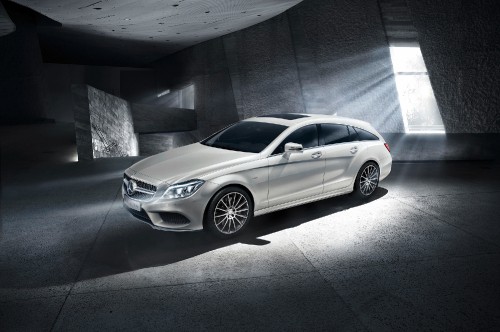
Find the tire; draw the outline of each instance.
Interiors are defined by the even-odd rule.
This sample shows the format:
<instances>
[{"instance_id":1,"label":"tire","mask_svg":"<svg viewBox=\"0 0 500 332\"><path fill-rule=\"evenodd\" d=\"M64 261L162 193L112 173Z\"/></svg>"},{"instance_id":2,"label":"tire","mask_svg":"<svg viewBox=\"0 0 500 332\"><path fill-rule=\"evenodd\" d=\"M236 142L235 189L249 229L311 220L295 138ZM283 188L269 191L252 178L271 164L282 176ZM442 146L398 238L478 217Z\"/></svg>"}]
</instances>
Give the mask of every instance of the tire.
<instances>
[{"instance_id":1,"label":"tire","mask_svg":"<svg viewBox=\"0 0 500 332\"><path fill-rule=\"evenodd\" d=\"M378 186L379 182L380 170L378 166L375 162L366 162L360 169L356 177L354 185L354 196L360 199L366 199L372 196L376 190Z\"/></svg>"},{"instance_id":2,"label":"tire","mask_svg":"<svg viewBox=\"0 0 500 332\"><path fill-rule=\"evenodd\" d=\"M240 234L253 219L253 203L248 193L244 190L238 187L227 187L215 194L210 203L205 216L205 224L210 232L217 237L224 239L231 238Z\"/></svg>"}]
</instances>

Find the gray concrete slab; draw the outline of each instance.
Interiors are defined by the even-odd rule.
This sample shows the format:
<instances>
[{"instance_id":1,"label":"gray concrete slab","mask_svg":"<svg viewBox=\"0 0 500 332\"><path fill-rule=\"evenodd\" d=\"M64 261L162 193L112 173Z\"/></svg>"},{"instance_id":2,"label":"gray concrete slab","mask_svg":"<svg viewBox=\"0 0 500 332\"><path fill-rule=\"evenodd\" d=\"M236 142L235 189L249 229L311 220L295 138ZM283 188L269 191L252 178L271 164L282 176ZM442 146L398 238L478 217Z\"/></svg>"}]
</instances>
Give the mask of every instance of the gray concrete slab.
<instances>
[{"instance_id":1,"label":"gray concrete slab","mask_svg":"<svg viewBox=\"0 0 500 332\"><path fill-rule=\"evenodd\" d=\"M94 241L97 233L104 221L113 201L117 198L123 168L133 162L125 159L98 163L73 163L29 168L16 172L11 169L2 169L2 186L0 236L0 300L25 299L61 295L66 295L77 276Z\"/></svg>"},{"instance_id":2,"label":"gray concrete slab","mask_svg":"<svg viewBox=\"0 0 500 332\"><path fill-rule=\"evenodd\" d=\"M498 242L499 228L496 216L500 178L500 165L489 163L416 163L394 164L392 173L370 201L360 202L347 195L278 212L256 218L241 237L228 241L217 240L202 232L177 234L152 230L122 209L118 193L122 171L136 159L104 159L90 163L74 163L39 166L2 167L0 245L0 330L49 330L55 321L57 330L146 329L273 329L398 330L437 329L496 330L500 325L497 307L500 247Z\"/></svg>"},{"instance_id":3,"label":"gray concrete slab","mask_svg":"<svg viewBox=\"0 0 500 332\"><path fill-rule=\"evenodd\" d=\"M353 267L391 262L401 262L433 257L449 257L468 254L480 254L496 252L499 248L474 237L438 220L431 216L391 198L378 200L319 218L303 224L301 226L288 231L290 237L304 253L316 268L338 268ZM343 198L335 201L347 199Z\"/></svg>"},{"instance_id":4,"label":"gray concrete slab","mask_svg":"<svg viewBox=\"0 0 500 332\"><path fill-rule=\"evenodd\" d=\"M45 297L27 300L17 300L6 302L0 302L0 331L50 331L60 310L65 300L65 296L58 296L56 297Z\"/></svg>"},{"instance_id":5,"label":"gray concrete slab","mask_svg":"<svg viewBox=\"0 0 500 332\"><path fill-rule=\"evenodd\" d=\"M204 330L321 330L358 331L365 329L341 299L317 272L272 277L248 278L224 281L138 289L116 292L104 292L70 295L56 324L55 330L166 330L181 331Z\"/></svg>"},{"instance_id":6,"label":"gray concrete slab","mask_svg":"<svg viewBox=\"0 0 500 332\"><path fill-rule=\"evenodd\" d=\"M500 192L492 192L490 193L466 193L459 195L434 195L418 197L410 197L398 198L401 202L414 207L464 231L468 232L500 246L500 217L498 211L498 205L500 201Z\"/></svg>"},{"instance_id":7,"label":"gray concrete slab","mask_svg":"<svg viewBox=\"0 0 500 332\"><path fill-rule=\"evenodd\" d=\"M254 237L251 231L247 236L229 241L221 241L204 232L182 233L158 232L132 217L122 207L121 201L116 201L82 270L78 281L73 289L73 293L119 289L123 289L191 283L209 281L289 274L314 271L314 268L289 238L283 233L274 233Z\"/></svg>"},{"instance_id":8,"label":"gray concrete slab","mask_svg":"<svg viewBox=\"0 0 500 332\"><path fill-rule=\"evenodd\" d=\"M402 262L344 269L321 270L322 274L349 305L366 326L373 330L435 330L490 331L497 330L500 325L500 309L497 304L500 292L496 285L500 279L500 257L497 253L490 255L477 255L449 258L441 258L409 262Z\"/></svg>"}]
</instances>

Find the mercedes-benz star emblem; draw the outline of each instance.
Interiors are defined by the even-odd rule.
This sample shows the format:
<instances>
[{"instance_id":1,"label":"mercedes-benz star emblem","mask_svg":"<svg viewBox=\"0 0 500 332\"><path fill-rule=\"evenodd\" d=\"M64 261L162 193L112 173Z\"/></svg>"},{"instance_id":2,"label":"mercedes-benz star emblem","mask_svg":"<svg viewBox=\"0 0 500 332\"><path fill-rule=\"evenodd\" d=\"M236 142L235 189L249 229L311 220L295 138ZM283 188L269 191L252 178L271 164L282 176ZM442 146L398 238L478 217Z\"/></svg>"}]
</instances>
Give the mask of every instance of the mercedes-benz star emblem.
<instances>
[{"instance_id":1,"label":"mercedes-benz star emblem","mask_svg":"<svg viewBox=\"0 0 500 332\"><path fill-rule=\"evenodd\" d=\"M131 196L134 194L137 187L137 185L135 181L134 180L130 180L128 183L127 188L127 193L130 197Z\"/></svg>"}]
</instances>

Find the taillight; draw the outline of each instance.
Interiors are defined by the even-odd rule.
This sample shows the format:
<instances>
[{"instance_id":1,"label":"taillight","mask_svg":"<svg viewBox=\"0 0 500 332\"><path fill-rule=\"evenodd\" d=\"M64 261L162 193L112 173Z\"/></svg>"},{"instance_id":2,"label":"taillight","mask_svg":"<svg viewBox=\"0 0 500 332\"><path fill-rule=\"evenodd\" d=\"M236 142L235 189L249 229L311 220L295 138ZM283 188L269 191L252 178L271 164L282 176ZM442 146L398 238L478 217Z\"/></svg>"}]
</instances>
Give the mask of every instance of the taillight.
<instances>
[{"instance_id":1,"label":"taillight","mask_svg":"<svg viewBox=\"0 0 500 332\"><path fill-rule=\"evenodd\" d=\"M390 148L388 144L389 143L384 143L384 145L388 151L389 152L390 152Z\"/></svg>"}]
</instances>

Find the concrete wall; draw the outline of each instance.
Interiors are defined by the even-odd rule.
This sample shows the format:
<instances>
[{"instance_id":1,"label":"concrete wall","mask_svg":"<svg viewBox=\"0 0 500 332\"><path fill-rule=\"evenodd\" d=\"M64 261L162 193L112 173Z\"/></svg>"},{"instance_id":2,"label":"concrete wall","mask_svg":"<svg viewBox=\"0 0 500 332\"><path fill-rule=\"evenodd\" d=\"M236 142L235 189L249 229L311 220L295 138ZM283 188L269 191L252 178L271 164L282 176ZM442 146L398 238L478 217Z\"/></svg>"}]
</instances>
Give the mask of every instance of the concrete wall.
<instances>
[{"instance_id":1,"label":"concrete wall","mask_svg":"<svg viewBox=\"0 0 500 332\"><path fill-rule=\"evenodd\" d=\"M462 0L439 1L427 0L414 0L408 1L419 36L420 45L447 133L500 133L500 35L498 31L500 12L500 7L497 0L478 0L474 1Z\"/></svg>"},{"instance_id":2,"label":"concrete wall","mask_svg":"<svg viewBox=\"0 0 500 332\"><path fill-rule=\"evenodd\" d=\"M195 84L195 100L194 104L197 118L197 128L202 137L210 134L229 124L239 120L236 108L232 85L222 39L217 38L184 50L154 63L157 85L163 89L179 89L188 85Z\"/></svg>"},{"instance_id":3,"label":"concrete wall","mask_svg":"<svg viewBox=\"0 0 500 332\"><path fill-rule=\"evenodd\" d=\"M33 17L13 9L8 12L15 23L16 21L16 31L6 36L0 37L0 98L1 102L0 113L0 124L25 123L36 122L42 120L44 115L42 59L37 32Z\"/></svg>"},{"instance_id":4,"label":"concrete wall","mask_svg":"<svg viewBox=\"0 0 500 332\"><path fill-rule=\"evenodd\" d=\"M110 157L138 156L138 142L134 131L132 113L130 105L127 101L99 90L87 85L74 85L73 90L75 98L75 123L78 155L80 160Z\"/></svg>"},{"instance_id":5,"label":"concrete wall","mask_svg":"<svg viewBox=\"0 0 500 332\"><path fill-rule=\"evenodd\" d=\"M134 104L131 105L134 122L134 131L138 133L158 133L175 132L196 130L197 126L196 119L196 114L194 110L189 109L171 108L167 108L162 105Z\"/></svg>"},{"instance_id":6,"label":"concrete wall","mask_svg":"<svg viewBox=\"0 0 500 332\"><path fill-rule=\"evenodd\" d=\"M149 156L179 147L197 142L201 139L199 135L198 131L188 131L184 132L169 133L147 134L139 134L139 150L141 156Z\"/></svg>"},{"instance_id":7,"label":"concrete wall","mask_svg":"<svg viewBox=\"0 0 500 332\"><path fill-rule=\"evenodd\" d=\"M181 84L196 83L196 108L200 133L206 135L237 120L267 113L286 112L301 112L335 114L357 118L371 122L378 130L385 132L403 132L404 128L387 44L376 0L337 1L321 0L306 0L283 14L257 25L187 49L155 63L157 86L173 86Z\"/></svg>"},{"instance_id":8,"label":"concrete wall","mask_svg":"<svg viewBox=\"0 0 500 332\"><path fill-rule=\"evenodd\" d=\"M302 96L298 70L295 59L288 19L287 15L280 15L258 25L226 36L222 38L225 58L227 61L229 74L231 79L233 93L239 118L242 119L258 115L273 113L294 112L306 112Z\"/></svg>"},{"instance_id":9,"label":"concrete wall","mask_svg":"<svg viewBox=\"0 0 500 332\"><path fill-rule=\"evenodd\" d=\"M403 134L404 128L387 41L377 0L305 0L285 13L260 24L184 50L155 63L155 85L158 89L195 82L197 92L196 107L201 137L241 118L272 112L301 112L334 114L361 119L372 123L394 147L395 160L414 160L495 159L498 151L486 141L499 136L472 135L420 136ZM481 0L473 2L462 0L443 1L418 0L408 1L422 50L447 133L500 133L500 69L499 54L500 36L497 32L498 7L494 0Z\"/></svg>"},{"instance_id":10,"label":"concrete wall","mask_svg":"<svg viewBox=\"0 0 500 332\"><path fill-rule=\"evenodd\" d=\"M387 133L383 135L391 150L391 154L394 161L427 161L444 160L448 161L457 160L500 160L500 134L428 134L424 135L391 133Z\"/></svg>"}]
</instances>

